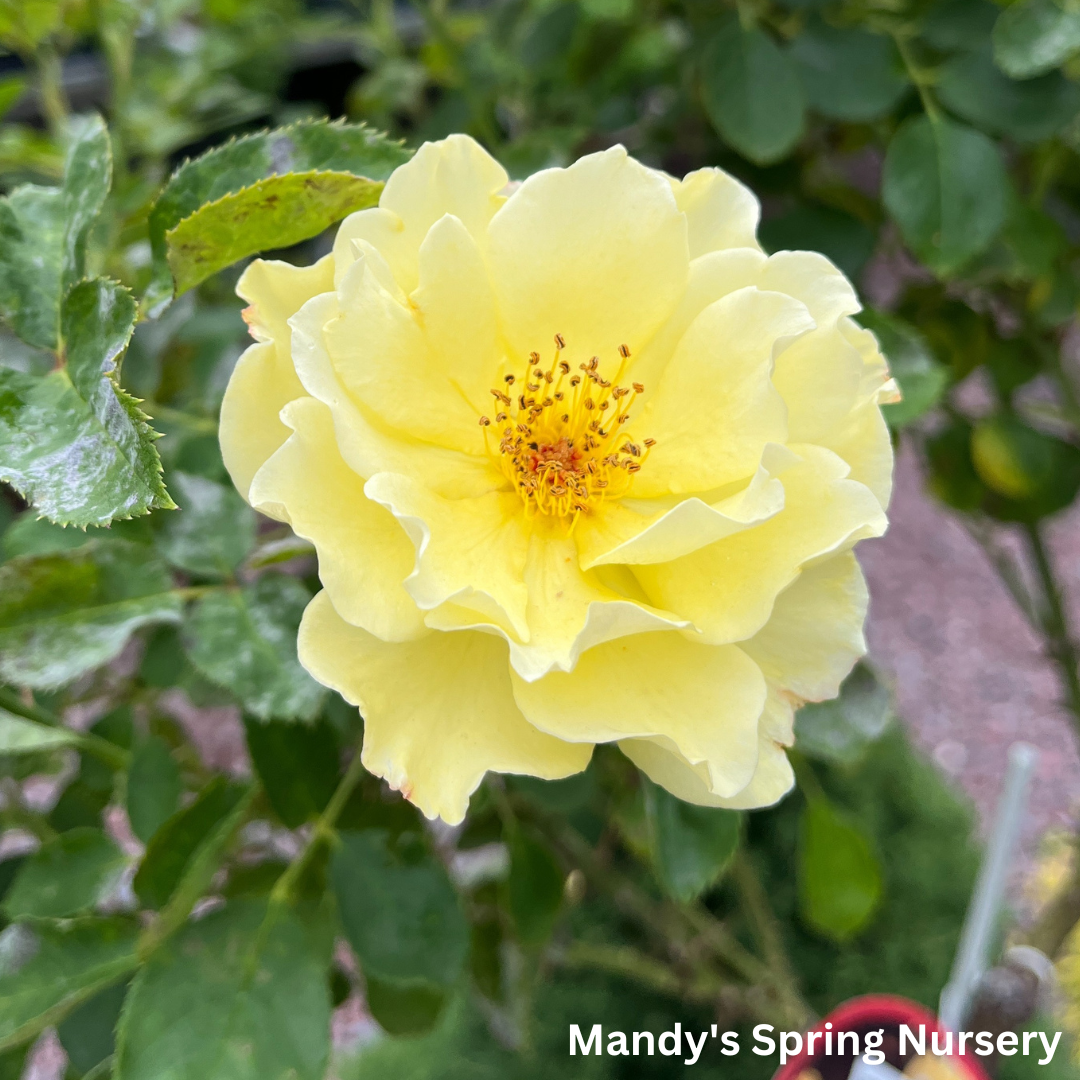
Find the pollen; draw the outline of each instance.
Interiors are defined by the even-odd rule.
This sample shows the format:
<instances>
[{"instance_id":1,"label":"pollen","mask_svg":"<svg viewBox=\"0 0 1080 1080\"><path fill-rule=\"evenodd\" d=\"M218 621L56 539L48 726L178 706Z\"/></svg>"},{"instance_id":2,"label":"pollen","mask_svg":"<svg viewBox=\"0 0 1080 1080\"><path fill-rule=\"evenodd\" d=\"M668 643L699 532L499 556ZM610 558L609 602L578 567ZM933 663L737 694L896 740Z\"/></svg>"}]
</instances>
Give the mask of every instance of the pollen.
<instances>
[{"instance_id":1,"label":"pollen","mask_svg":"<svg viewBox=\"0 0 1080 1080\"><path fill-rule=\"evenodd\" d=\"M571 366L562 356L567 344L561 333L555 336L555 357L547 370L540 366L539 353L530 354L523 371L524 390L513 401L502 389L491 389L499 410L494 428L486 415L479 422L489 449L497 454L501 469L523 501L527 514L567 520L572 526L581 514L589 514L605 501L625 495L656 441L645 438L640 446L627 431L632 405L645 389L642 384L618 385L631 352L624 344L619 349L620 365L613 381L600 374L600 358L595 356L577 366L580 374L571 375ZM508 388L518 380L514 375L506 375L503 382ZM494 447L488 429L500 440Z\"/></svg>"}]
</instances>

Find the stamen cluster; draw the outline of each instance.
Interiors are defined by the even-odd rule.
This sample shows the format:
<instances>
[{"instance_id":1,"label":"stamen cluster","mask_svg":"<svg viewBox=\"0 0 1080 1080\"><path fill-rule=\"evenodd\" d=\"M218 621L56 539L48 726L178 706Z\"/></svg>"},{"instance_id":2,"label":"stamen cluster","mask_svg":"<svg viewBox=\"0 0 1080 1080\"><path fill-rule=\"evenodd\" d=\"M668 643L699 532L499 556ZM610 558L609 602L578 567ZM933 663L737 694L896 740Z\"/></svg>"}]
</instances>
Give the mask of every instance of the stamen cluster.
<instances>
[{"instance_id":1,"label":"stamen cluster","mask_svg":"<svg viewBox=\"0 0 1080 1080\"><path fill-rule=\"evenodd\" d=\"M566 342L560 334L555 335L555 354L548 371L541 367L539 353L531 353L526 366L523 387L515 393L516 375L506 374L503 388L490 390L499 407L493 422L501 435L497 446L501 468L521 497L528 513L574 520L604 499L624 495L656 440L646 439L639 446L626 431L632 404L644 390L643 384L618 385L631 351L624 345L619 348L621 363L614 381L602 377L597 356L578 366L581 373L571 376L571 365L561 358ZM479 421L487 439L492 420L483 415Z\"/></svg>"}]
</instances>

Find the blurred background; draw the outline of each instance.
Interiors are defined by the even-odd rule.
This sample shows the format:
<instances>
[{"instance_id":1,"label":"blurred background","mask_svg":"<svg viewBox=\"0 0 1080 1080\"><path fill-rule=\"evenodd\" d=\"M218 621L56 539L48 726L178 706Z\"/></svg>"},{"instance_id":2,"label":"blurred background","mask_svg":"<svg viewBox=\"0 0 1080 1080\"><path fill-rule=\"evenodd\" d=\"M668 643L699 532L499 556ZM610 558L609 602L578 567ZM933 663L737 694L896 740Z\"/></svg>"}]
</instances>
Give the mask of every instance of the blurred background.
<instances>
[{"instance_id":1,"label":"blurred background","mask_svg":"<svg viewBox=\"0 0 1080 1080\"><path fill-rule=\"evenodd\" d=\"M1008 745L1021 738L1042 750L1010 896L1021 936L1072 874L1080 775L1076 744L1080 697L1073 627L1080 622L1080 404L1080 275L1080 13L1052 0L738 0L356 0L0 0L0 190L57 182L64 168L61 135L68 114L98 109L109 118L116 164L113 191L92 243L97 268L142 293L152 269L147 212L162 183L180 163L237 136L304 119L347 116L413 145L463 130L481 140L517 178L615 143L676 176L709 164L729 169L761 197L763 247L820 249L856 282L906 399L887 409L898 452L890 533L858 549L871 586L870 667L893 699L862 725L827 709L802 722L806 752L838 770L835 782L879 829L897 906L909 877L932 923L920 940L937 958L906 978L899 910L872 946L794 945L812 998L826 1004L880 979L931 1004L949 960L973 862L950 893L945 884L956 851L931 849L939 820L961 848L969 828L984 832L1000 788ZM219 274L137 329L122 377L165 436L158 445L167 472L226 484L216 440L216 415L229 373L246 340L233 288L239 269ZM96 721L110 686L133 680L211 768L242 775L250 766L239 704L186 662L173 629L139 636L108 673L76 686L54 704L76 725ZM910 811L883 825L860 799L909 752L890 743L883 712L893 715L941 785L939 818L921 823L922 862L894 839L914 820ZM86 538L38 521L10 489L0 489L0 559L75 547ZM426 1057L355 1066L357 1077L506 1076L504 1064L460 1050L461 1072L436 1070L431 1059L457 1060L444 1041ZM355 993L335 1014L338 1045L364 1044L379 1028ZM44 374L54 359L0 328L0 366ZM782 865L794 825L778 811L757 837ZM36 1080L69 1066L54 1036L40 1045L29 1066ZM329 248L326 235L277 255L306 263ZM40 805L61 797L55 777L40 779ZM1079 906L1053 946L1066 954ZM910 782L910 799L932 801L925 779ZM157 524L120 523L134 541ZM18 834L0 837L0 855L18 850Z\"/></svg>"}]
</instances>

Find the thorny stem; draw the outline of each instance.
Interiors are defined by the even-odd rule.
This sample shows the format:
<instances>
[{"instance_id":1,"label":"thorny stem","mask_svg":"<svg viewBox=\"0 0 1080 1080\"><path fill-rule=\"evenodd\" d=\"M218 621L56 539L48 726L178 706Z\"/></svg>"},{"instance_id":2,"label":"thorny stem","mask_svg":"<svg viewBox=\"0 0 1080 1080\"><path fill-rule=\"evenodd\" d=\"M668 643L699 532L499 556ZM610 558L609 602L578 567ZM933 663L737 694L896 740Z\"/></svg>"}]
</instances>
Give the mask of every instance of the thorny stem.
<instances>
[{"instance_id":1,"label":"thorny stem","mask_svg":"<svg viewBox=\"0 0 1080 1080\"><path fill-rule=\"evenodd\" d=\"M1061 596L1040 527L1036 522L1024 525L1024 534L1044 593L1045 609L1042 620L1042 628L1047 641L1048 653L1058 666L1066 691L1068 708L1071 713L1074 727L1080 735L1080 674L1077 651L1071 635Z\"/></svg>"},{"instance_id":2,"label":"thorny stem","mask_svg":"<svg viewBox=\"0 0 1080 1080\"><path fill-rule=\"evenodd\" d=\"M332 840L337 820L364 773L359 746L325 809L317 820L310 838L304 849L290 864L275 884L270 896L270 909L280 908L291 904L297 883L322 844Z\"/></svg>"},{"instance_id":3,"label":"thorny stem","mask_svg":"<svg viewBox=\"0 0 1080 1080\"><path fill-rule=\"evenodd\" d=\"M797 1016L807 1007L797 989L798 983L784 947L780 928L751 857L743 850L735 856L731 871L734 882L741 896L743 908L766 961L777 976L777 991L783 994L785 1005L791 1015ZM807 1011L801 1016L799 1028L809 1027L813 1016Z\"/></svg>"},{"instance_id":4,"label":"thorny stem","mask_svg":"<svg viewBox=\"0 0 1080 1080\"><path fill-rule=\"evenodd\" d=\"M601 861L588 843L574 829L551 817L529 802L515 799L512 804L520 816L528 817L573 864L580 867L597 891L607 895L623 913L644 927L656 941L672 954L676 964L693 967L693 975L679 983L685 987L715 986L712 1000L718 1000L722 991L759 988L764 991L763 1000L756 1006L759 1013L788 1026L803 1024L812 1014L785 972L779 972L745 948L728 928L700 904L683 907L655 900L619 871ZM703 970L693 963L695 953L700 953L703 946L714 962L748 984L744 987L734 985L709 966ZM652 983L656 982L658 968L652 968Z\"/></svg>"}]
</instances>

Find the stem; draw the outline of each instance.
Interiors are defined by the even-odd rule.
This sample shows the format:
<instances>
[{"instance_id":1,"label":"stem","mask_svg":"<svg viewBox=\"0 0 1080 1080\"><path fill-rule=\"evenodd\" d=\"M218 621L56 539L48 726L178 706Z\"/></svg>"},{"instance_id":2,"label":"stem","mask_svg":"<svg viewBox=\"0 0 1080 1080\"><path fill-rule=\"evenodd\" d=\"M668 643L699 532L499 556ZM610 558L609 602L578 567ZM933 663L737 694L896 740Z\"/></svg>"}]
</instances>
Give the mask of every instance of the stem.
<instances>
[{"instance_id":1,"label":"stem","mask_svg":"<svg viewBox=\"0 0 1080 1080\"><path fill-rule=\"evenodd\" d=\"M893 30L892 35L908 74L918 93L925 112L932 121L937 122L940 118L940 111L930 91L931 82L928 78L926 73L915 61L905 36Z\"/></svg>"},{"instance_id":2,"label":"stem","mask_svg":"<svg viewBox=\"0 0 1080 1080\"><path fill-rule=\"evenodd\" d=\"M97 758L114 770L125 770L130 763L131 757L130 753L117 745L92 733L80 733L71 731L73 739L72 744L76 748ZM0 708L30 721L49 727L65 727L61 718L35 705L27 705L16 692L6 687L0 687Z\"/></svg>"},{"instance_id":3,"label":"stem","mask_svg":"<svg viewBox=\"0 0 1080 1080\"><path fill-rule=\"evenodd\" d=\"M316 822L311 836L303 851L293 860L275 884L270 896L270 908L281 907L291 904L296 885L321 845L333 839L336 822L365 771L361 759L361 752L359 746L347 770L326 807Z\"/></svg>"},{"instance_id":4,"label":"stem","mask_svg":"<svg viewBox=\"0 0 1080 1080\"><path fill-rule=\"evenodd\" d=\"M736 854L732 869L732 878L741 896L742 907L766 961L777 977L777 991L782 992L785 1006L793 1016L801 1016L798 1029L803 1030L812 1024L813 1017L799 993L797 977L792 969L783 943L781 929L751 858L744 850Z\"/></svg>"},{"instance_id":5,"label":"stem","mask_svg":"<svg viewBox=\"0 0 1080 1080\"><path fill-rule=\"evenodd\" d=\"M1042 586L1046 607L1042 621L1042 628L1047 641L1047 651L1058 667L1065 686L1067 697L1066 705L1071 713L1074 727L1080 735L1080 673L1076 648L1071 635L1060 592L1039 525L1035 523L1024 524L1024 534Z\"/></svg>"},{"instance_id":6,"label":"stem","mask_svg":"<svg viewBox=\"0 0 1080 1080\"><path fill-rule=\"evenodd\" d=\"M1056 959L1069 935L1080 919L1080 853L1076 849L1076 836L1074 839L1073 868L1067 881L1046 906L1035 923L1024 936L1024 943L1036 948L1052 960Z\"/></svg>"},{"instance_id":7,"label":"stem","mask_svg":"<svg viewBox=\"0 0 1080 1080\"><path fill-rule=\"evenodd\" d=\"M1043 623L1036 600L1031 594L1022 578L1020 569L1011 555L995 541L990 524L980 517L962 515L961 521L968 533L982 549L1023 614L1033 629L1040 633L1044 631Z\"/></svg>"},{"instance_id":8,"label":"stem","mask_svg":"<svg viewBox=\"0 0 1080 1080\"><path fill-rule=\"evenodd\" d=\"M717 979L705 977L687 981L665 964L631 947L588 942L575 941L569 947L562 961L568 968L591 969L625 977L658 993L702 1003L713 1003L728 985Z\"/></svg>"},{"instance_id":9,"label":"stem","mask_svg":"<svg viewBox=\"0 0 1080 1080\"><path fill-rule=\"evenodd\" d=\"M812 1014L790 982L744 947L729 929L700 904L683 907L654 900L628 878L600 861L588 843L571 827L545 813L526 800L513 799L513 807L520 816L529 818L561 850L568 860L579 867L597 890L607 895L624 914L638 922L679 963L694 967L694 955L704 944L713 960L744 981L750 989L761 988L769 999L755 1004L757 1011L771 1020L792 1026ZM718 988L731 985L710 969L698 969L688 985L694 985L705 978Z\"/></svg>"}]
</instances>

